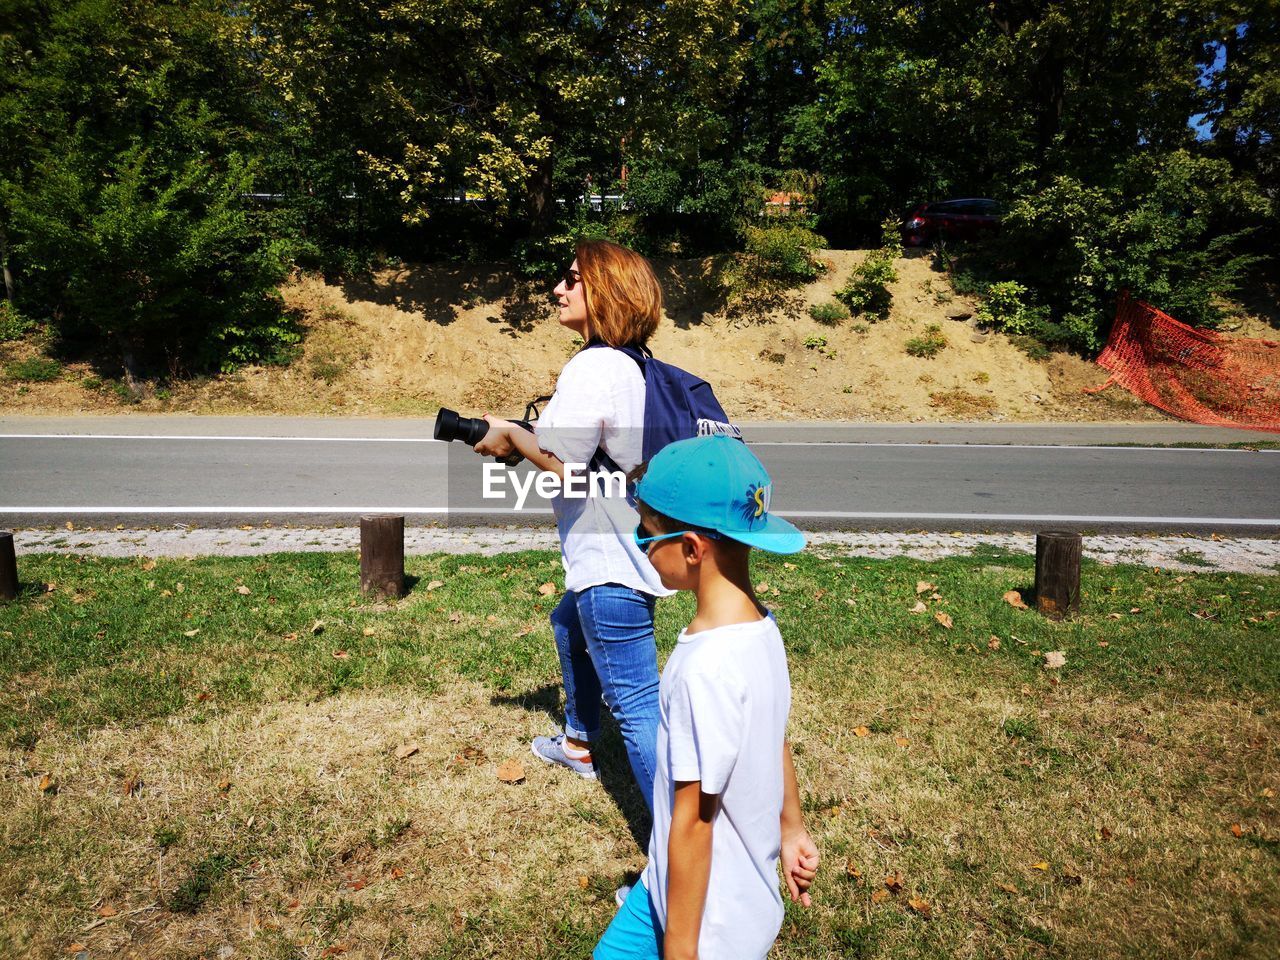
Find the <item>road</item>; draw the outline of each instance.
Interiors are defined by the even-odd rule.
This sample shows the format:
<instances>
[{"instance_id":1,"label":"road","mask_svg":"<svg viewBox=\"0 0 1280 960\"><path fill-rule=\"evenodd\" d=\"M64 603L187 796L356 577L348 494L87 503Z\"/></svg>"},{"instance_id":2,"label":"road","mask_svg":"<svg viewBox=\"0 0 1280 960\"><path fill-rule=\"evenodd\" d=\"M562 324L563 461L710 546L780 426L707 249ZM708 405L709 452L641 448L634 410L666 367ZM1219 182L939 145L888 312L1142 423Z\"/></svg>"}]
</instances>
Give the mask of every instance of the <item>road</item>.
<instances>
[{"instance_id":1,"label":"road","mask_svg":"<svg viewBox=\"0 0 1280 960\"><path fill-rule=\"evenodd\" d=\"M1029 530L1053 526L1101 532L1235 532L1255 536L1280 536L1280 451L1133 447L1112 444L1258 442L1268 435L1174 425L980 425L780 424L744 424L745 433L775 479L774 509L810 529ZM483 499L480 458L459 445L434 442L429 421L137 417L64 419L0 417L0 524L16 527L60 525L70 520L82 526L231 526L268 521L301 525L345 525L370 512L404 513L411 523L547 523L547 505L533 496L522 510L510 511L514 502Z\"/></svg>"}]
</instances>

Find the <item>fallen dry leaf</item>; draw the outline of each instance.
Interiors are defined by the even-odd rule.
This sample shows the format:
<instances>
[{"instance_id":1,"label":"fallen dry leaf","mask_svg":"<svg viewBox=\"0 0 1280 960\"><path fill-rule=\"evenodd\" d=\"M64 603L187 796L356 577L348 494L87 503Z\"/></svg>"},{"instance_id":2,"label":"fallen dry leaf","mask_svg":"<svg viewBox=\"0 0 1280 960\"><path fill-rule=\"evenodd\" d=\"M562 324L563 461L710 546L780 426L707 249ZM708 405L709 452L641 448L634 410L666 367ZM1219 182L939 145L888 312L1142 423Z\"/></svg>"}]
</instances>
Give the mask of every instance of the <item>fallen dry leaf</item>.
<instances>
[{"instance_id":1,"label":"fallen dry leaf","mask_svg":"<svg viewBox=\"0 0 1280 960\"><path fill-rule=\"evenodd\" d=\"M523 766L518 760L510 759L500 765L497 770L497 776L500 781L510 784L517 784L521 782L525 779L525 771Z\"/></svg>"},{"instance_id":2,"label":"fallen dry leaf","mask_svg":"<svg viewBox=\"0 0 1280 960\"><path fill-rule=\"evenodd\" d=\"M146 571L150 571L154 569L157 565L155 559L148 559L142 566L142 570Z\"/></svg>"},{"instance_id":3,"label":"fallen dry leaf","mask_svg":"<svg viewBox=\"0 0 1280 960\"><path fill-rule=\"evenodd\" d=\"M324 632L325 626L324 621L317 620L313 622L310 628L310 633L314 635L319 635Z\"/></svg>"},{"instance_id":4,"label":"fallen dry leaf","mask_svg":"<svg viewBox=\"0 0 1280 960\"><path fill-rule=\"evenodd\" d=\"M755 588L756 592L761 594L766 593L770 590L770 585L766 582L762 582L757 584Z\"/></svg>"},{"instance_id":5,"label":"fallen dry leaf","mask_svg":"<svg viewBox=\"0 0 1280 960\"><path fill-rule=\"evenodd\" d=\"M230 779L225 779L219 782L218 787L219 792L224 794L229 793L232 786Z\"/></svg>"},{"instance_id":6,"label":"fallen dry leaf","mask_svg":"<svg viewBox=\"0 0 1280 960\"><path fill-rule=\"evenodd\" d=\"M449 614L448 618L449 622L457 624L461 622L462 616L460 612L454 612Z\"/></svg>"},{"instance_id":7,"label":"fallen dry leaf","mask_svg":"<svg viewBox=\"0 0 1280 960\"><path fill-rule=\"evenodd\" d=\"M369 881L365 878L360 878L348 881L344 886L353 891L358 891L363 889L368 885Z\"/></svg>"},{"instance_id":8,"label":"fallen dry leaf","mask_svg":"<svg viewBox=\"0 0 1280 960\"><path fill-rule=\"evenodd\" d=\"M369 637L374 635L376 631L375 627L369 626L364 627L362 632L364 636Z\"/></svg>"},{"instance_id":9,"label":"fallen dry leaf","mask_svg":"<svg viewBox=\"0 0 1280 960\"><path fill-rule=\"evenodd\" d=\"M250 595L252 591L248 586L242 584L235 588L235 592L241 595Z\"/></svg>"},{"instance_id":10,"label":"fallen dry leaf","mask_svg":"<svg viewBox=\"0 0 1280 960\"><path fill-rule=\"evenodd\" d=\"M283 635L283 639L290 642L296 641L298 638L298 633L294 632L290 632Z\"/></svg>"},{"instance_id":11,"label":"fallen dry leaf","mask_svg":"<svg viewBox=\"0 0 1280 960\"><path fill-rule=\"evenodd\" d=\"M999 650L1001 646L1001 642L998 637L992 635L988 642L988 648L992 650Z\"/></svg>"},{"instance_id":12,"label":"fallen dry leaf","mask_svg":"<svg viewBox=\"0 0 1280 960\"><path fill-rule=\"evenodd\" d=\"M895 872L886 876L884 882L885 888L890 892L896 894L902 890L901 874Z\"/></svg>"},{"instance_id":13,"label":"fallen dry leaf","mask_svg":"<svg viewBox=\"0 0 1280 960\"><path fill-rule=\"evenodd\" d=\"M793 563L789 562L784 562L783 566L787 569L793 570L797 569L797 565Z\"/></svg>"},{"instance_id":14,"label":"fallen dry leaf","mask_svg":"<svg viewBox=\"0 0 1280 960\"><path fill-rule=\"evenodd\" d=\"M556 586L552 583L548 582L540 585L537 589L538 593L543 596L550 596L556 592Z\"/></svg>"},{"instance_id":15,"label":"fallen dry leaf","mask_svg":"<svg viewBox=\"0 0 1280 960\"><path fill-rule=\"evenodd\" d=\"M123 796L128 797L137 794L143 786L143 782L140 776L131 776L124 779L121 786L121 791Z\"/></svg>"},{"instance_id":16,"label":"fallen dry leaf","mask_svg":"<svg viewBox=\"0 0 1280 960\"><path fill-rule=\"evenodd\" d=\"M931 592L936 590L936 586L934 584L924 581L918 581L916 585L916 593L917 595Z\"/></svg>"},{"instance_id":17,"label":"fallen dry leaf","mask_svg":"<svg viewBox=\"0 0 1280 960\"><path fill-rule=\"evenodd\" d=\"M188 631L184 631L183 635L188 638L193 638L200 633L200 628L195 628Z\"/></svg>"},{"instance_id":18,"label":"fallen dry leaf","mask_svg":"<svg viewBox=\"0 0 1280 960\"><path fill-rule=\"evenodd\" d=\"M416 743L402 745L395 750L396 759L403 760L413 756L420 751L420 745Z\"/></svg>"},{"instance_id":19,"label":"fallen dry leaf","mask_svg":"<svg viewBox=\"0 0 1280 960\"><path fill-rule=\"evenodd\" d=\"M578 884L581 889L587 889L589 885L589 877L584 875L578 878Z\"/></svg>"},{"instance_id":20,"label":"fallen dry leaf","mask_svg":"<svg viewBox=\"0 0 1280 960\"><path fill-rule=\"evenodd\" d=\"M953 621L950 615L943 612L939 612L935 614L935 620L943 627L948 630L953 628Z\"/></svg>"},{"instance_id":21,"label":"fallen dry leaf","mask_svg":"<svg viewBox=\"0 0 1280 960\"><path fill-rule=\"evenodd\" d=\"M927 611L927 605L922 601L918 601L909 611L913 613L923 613Z\"/></svg>"},{"instance_id":22,"label":"fallen dry leaf","mask_svg":"<svg viewBox=\"0 0 1280 960\"><path fill-rule=\"evenodd\" d=\"M846 876L855 882L860 883L863 875L859 868L855 865L853 861L849 860L846 864Z\"/></svg>"},{"instance_id":23,"label":"fallen dry leaf","mask_svg":"<svg viewBox=\"0 0 1280 960\"><path fill-rule=\"evenodd\" d=\"M1099 833L1099 837L1105 841L1110 841L1113 836L1113 832L1106 826L1101 826Z\"/></svg>"},{"instance_id":24,"label":"fallen dry leaf","mask_svg":"<svg viewBox=\"0 0 1280 960\"><path fill-rule=\"evenodd\" d=\"M76 942L71 944L64 949L64 953L71 954L79 953L88 949L83 943ZM72 525L68 522L67 526L69 530Z\"/></svg>"},{"instance_id":25,"label":"fallen dry leaf","mask_svg":"<svg viewBox=\"0 0 1280 960\"><path fill-rule=\"evenodd\" d=\"M920 916L925 919L930 919L931 915L931 907L927 902L921 899L913 898L909 898L907 902L909 908Z\"/></svg>"},{"instance_id":26,"label":"fallen dry leaf","mask_svg":"<svg viewBox=\"0 0 1280 960\"><path fill-rule=\"evenodd\" d=\"M909 746L909 738L902 736L895 736L895 744L900 747L905 748Z\"/></svg>"},{"instance_id":27,"label":"fallen dry leaf","mask_svg":"<svg viewBox=\"0 0 1280 960\"><path fill-rule=\"evenodd\" d=\"M1230 826L1230 831L1234 837L1239 838L1243 836L1243 829L1239 823L1232 823Z\"/></svg>"},{"instance_id":28,"label":"fallen dry leaf","mask_svg":"<svg viewBox=\"0 0 1280 960\"><path fill-rule=\"evenodd\" d=\"M38 784L38 788L41 793L52 793L56 792L57 786L56 780L49 774L45 774L41 778Z\"/></svg>"},{"instance_id":29,"label":"fallen dry leaf","mask_svg":"<svg viewBox=\"0 0 1280 960\"><path fill-rule=\"evenodd\" d=\"M498 622L498 617L492 614L486 615L486 622L491 624Z\"/></svg>"},{"instance_id":30,"label":"fallen dry leaf","mask_svg":"<svg viewBox=\"0 0 1280 960\"><path fill-rule=\"evenodd\" d=\"M1064 651L1052 651L1044 654L1044 667L1050 669L1062 668L1066 662L1066 657Z\"/></svg>"},{"instance_id":31,"label":"fallen dry leaf","mask_svg":"<svg viewBox=\"0 0 1280 960\"><path fill-rule=\"evenodd\" d=\"M866 726L858 726L853 731L855 735L860 738L868 736L870 732Z\"/></svg>"},{"instance_id":32,"label":"fallen dry leaf","mask_svg":"<svg viewBox=\"0 0 1280 960\"><path fill-rule=\"evenodd\" d=\"M1028 605L1024 601L1020 592L1016 590L1009 590L1003 596L1003 600L1016 609L1028 609Z\"/></svg>"},{"instance_id":33,"label":"fallen dry leaf","mask_svg":"<svg viewBox=\"0 0 1280 960\"><path fill-rule=\"evenodd\" d=\"M348 952L349 946L344 943L331 945L321 952L320 956L323 958L338 956Z\"/></svg>"},{"instance_id":34,"label":"fallen dry leaf","mask_svg":"<svg viewBox=\"0 0 1280 960\"><path fill-rule=\"evenodd\" d=\"M402 878L405 874L404 869L398 866L391 868L388 874L388 877L393 880Z\"/></svg>"},{"instance_id":35,"label":"fallen dry leaf","mask_svg":"<svg viewBox=\"0 0 1280 960\"><path fill-rule=\"evenodd\" d=\"M517 637L522 637L531 633L534 629L534 625L526 625L514 634Z\"/></svg>"},{"instance_id":36,"label":"fallen dry leaf","mask_svg":"<svg viewBox=\"0 0 1280 960\"><path fill-rule=\"evenodd\" d=\"M871 894L871 901L875 904L879 904L890 898L890 893L884 889L878 889Z\"/></svg>"},{"instance_id":37,"label":"fallen dry leaf","mask_svg":"<svg viewBox=\"0 0 1280 960\"><path fill-rule=\"evenodd\" d=\"M1262 789L1260 796L1264 799L1270 799L1274 798L1275 794L1274 790L1270 787Z\"/></svg>"},{"instance_id":38,"label":"fallen dry leaf","mask_svg":"<svg viewBox=\"0 0 1280 960\"><path fill-rule=\"evenodd\" d=\"M117 908L109 905L104 905L97 910L97 916L104 918L110 918L116 916L118 912Z\"/></svg>"},{"instance_id":39,"label":"fallen dry leaf","mask_svg":"<svg viewBox=\"0 0 1280 960\"><path fill-rule=\"evenodd\" d=\"M331 655L334 659L341 660L345 660L350 659L350 654L345 650L334 650Z\"/></svg>"},{"instance_id":40,"label":"fallen dry leaf","mask_svg":"<svg viewBox=\"0 0 1280 960\"><path fill-rule=\"evenodd\" d=\"M1019 892L1016 887L1010 884L1002 882L997 882L996 886L1005 892L1012 894L1016 894Z\"/></svg>"},{"instance_id":41,"label":"fallen dry leaf","mask_svg":"<svg viewBox=\"0 0 1280 960\"><path fill-rule=\"evenodd\" d=\"M1048 872L1049 868L1049 862L1041 861L1031 865L1030 869L1038 870L1044 872Z\"/></svg>"},{"instance_id":42,"label":"fallen dry leaf","mask_svg":"<svg viewBox=\"0 0 1280 960\"><path fill-rule=\"evenodd\" d=\"M438 589L444 585L444 581L438 580L433 580L428 583L426 588L428 592Z\"/></svg>"}]
</instances>

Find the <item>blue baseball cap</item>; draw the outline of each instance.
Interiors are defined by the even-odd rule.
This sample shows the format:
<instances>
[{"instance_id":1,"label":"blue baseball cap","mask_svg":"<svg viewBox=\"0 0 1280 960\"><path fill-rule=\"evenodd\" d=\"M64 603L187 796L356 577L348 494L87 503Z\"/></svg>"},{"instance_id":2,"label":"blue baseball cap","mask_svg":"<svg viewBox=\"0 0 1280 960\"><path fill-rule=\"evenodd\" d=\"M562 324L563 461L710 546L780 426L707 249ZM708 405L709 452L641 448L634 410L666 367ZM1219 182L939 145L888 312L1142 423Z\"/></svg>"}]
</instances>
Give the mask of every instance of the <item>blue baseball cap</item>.
<instances>
[{"instance_id":1,"label":"blue baseball cap","mask_svg":"<svg viewBox=\"0 0 1280 960\"><path fill-rule=\"evenodd\" d=\"M789 554L803 550L806 536L788 521L769 512L772 482L763 465L742 441L727 435L694 437L668 444L650 460L646 472L636 486L636 497L652 509L680 522L715 532L739 542L774 553Z\"/></svg>"}]
</instances>

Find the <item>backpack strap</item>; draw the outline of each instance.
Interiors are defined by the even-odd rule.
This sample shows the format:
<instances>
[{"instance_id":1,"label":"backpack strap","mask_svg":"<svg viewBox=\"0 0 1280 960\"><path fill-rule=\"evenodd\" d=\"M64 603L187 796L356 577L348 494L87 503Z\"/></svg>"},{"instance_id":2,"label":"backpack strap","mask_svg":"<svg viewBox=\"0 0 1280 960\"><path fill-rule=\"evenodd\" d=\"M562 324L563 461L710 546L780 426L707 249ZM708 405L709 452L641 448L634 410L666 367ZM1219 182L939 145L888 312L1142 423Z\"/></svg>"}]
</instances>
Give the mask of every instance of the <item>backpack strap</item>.
<instances>
[{"instance_id":1,"label":"backpack strap","mask_svg":"<svg viewBox=\"0 0 1280 960\"><path fill-rule=\"evenodd\" d=\"M643 378L646 372L645 360L653 357L652 353L645 344L630 344L617 347L613 347L598 338L593 338L581 349L602 348L614 349L626 355L635 361L639 367ZM601 469L614 473L623 473L622 468L604 451L603 447L598 447L594 456L588 465L588 470L597 470Z\"/></svg>"}]
</instances>

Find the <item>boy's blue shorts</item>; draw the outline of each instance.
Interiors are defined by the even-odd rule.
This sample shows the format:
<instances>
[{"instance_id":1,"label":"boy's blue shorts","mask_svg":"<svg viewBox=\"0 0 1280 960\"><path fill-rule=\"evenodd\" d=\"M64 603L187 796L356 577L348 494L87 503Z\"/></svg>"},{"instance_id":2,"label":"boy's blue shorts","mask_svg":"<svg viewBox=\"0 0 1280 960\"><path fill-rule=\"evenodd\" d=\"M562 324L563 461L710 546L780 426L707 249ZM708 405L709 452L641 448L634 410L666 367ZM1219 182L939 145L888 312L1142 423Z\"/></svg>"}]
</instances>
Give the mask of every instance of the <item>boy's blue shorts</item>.
<instances>
[{"instance_id":1,"label":"boy's blue shorts","mask_svg":"<svg viewBox=\"0 0 1280 960\"><path fill-rule=\"evenodd\" d=\"M592 954L593 960L659 960L662 956L661 935L659 923L647 891L642 883L637 882L608 928Z\"/></svg>"}]
</instances>

